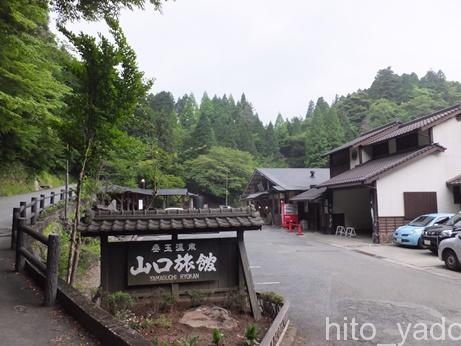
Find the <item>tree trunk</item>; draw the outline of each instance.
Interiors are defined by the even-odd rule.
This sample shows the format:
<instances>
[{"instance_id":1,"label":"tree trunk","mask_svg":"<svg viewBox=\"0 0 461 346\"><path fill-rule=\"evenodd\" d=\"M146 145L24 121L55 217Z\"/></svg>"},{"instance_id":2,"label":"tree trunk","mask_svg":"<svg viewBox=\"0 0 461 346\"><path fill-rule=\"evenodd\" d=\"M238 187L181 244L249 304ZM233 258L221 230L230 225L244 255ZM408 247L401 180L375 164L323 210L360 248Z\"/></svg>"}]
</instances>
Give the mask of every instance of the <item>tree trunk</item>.
<instances>
[{"instance_id":1,"label":"tree trunk","mask_svg":"<svg viewBox=\"0 0 461 346\"><path fill-rule=\"evenodd\" d=\"M81 197L81 193L83 181L85 174L86 165L88 158L91 145L91 140L89 140L86 148L81 170L80 171L77 183L76 196L76 202L75 217L72 229L70 243L68 260L67 271L67 282L72 286L74 278L76 268L78 265L78 256L76 256L77 250L77 229L79 224L80 218Z\"/></svg>"}]
</instances>

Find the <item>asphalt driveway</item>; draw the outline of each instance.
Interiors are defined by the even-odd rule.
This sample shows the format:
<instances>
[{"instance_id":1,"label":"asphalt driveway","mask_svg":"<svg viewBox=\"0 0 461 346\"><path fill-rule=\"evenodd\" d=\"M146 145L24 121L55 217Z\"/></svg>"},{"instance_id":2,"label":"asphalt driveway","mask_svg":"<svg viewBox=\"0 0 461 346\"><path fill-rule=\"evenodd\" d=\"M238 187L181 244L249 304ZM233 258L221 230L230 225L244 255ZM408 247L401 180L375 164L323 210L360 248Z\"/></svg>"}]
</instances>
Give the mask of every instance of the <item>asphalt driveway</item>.
<instances>
[{"instance_id":1,"label":"asphalt driveway","mask_svg":"<svg viewBox=\"0 0 461 346\"><path fill-rule=\"evenodd\" d=\"M246 242L257 290L264 291L275 291L284 295L291 303L290 315L300 331L307 339L306 345L366 345L389 344L420 345L459 345L460 341L449 340L448 334L445 342L435 341L428 333L435 323L446 322L447 328L454 323L461 323L461 302L459 295L461 284L461 273L447 271L442 267L442 263L428 251L407 249L390 246L376 246L365 243L347 241L338 245L335 240L314 233L299 237L276 228L266 227L262 232L246 232ZM376 328L376 336L371 340L352 340L352 329L361 327L365 323L370 323ZM428 339L415 340L413 333L423 326L428 334ZM341 328L338 341L335 327L330 328L330 340L326 340L327 332L327 323L338 323ZM408 331L406 340L401 336L399 326L404 331ZM359 327L352 328L348 323L354 321L359 322ZM454 336L461 335L461 324L456 332ZM406 261L396 260L398 254ZM363 332L372 331L370 326ZM422 258L415 262L416 255ZM349 327L346 331L343 323ZM425 323L424 326L415 323ZM335 242L330 246L329 241Z\"/></svg>"}]
</instances>

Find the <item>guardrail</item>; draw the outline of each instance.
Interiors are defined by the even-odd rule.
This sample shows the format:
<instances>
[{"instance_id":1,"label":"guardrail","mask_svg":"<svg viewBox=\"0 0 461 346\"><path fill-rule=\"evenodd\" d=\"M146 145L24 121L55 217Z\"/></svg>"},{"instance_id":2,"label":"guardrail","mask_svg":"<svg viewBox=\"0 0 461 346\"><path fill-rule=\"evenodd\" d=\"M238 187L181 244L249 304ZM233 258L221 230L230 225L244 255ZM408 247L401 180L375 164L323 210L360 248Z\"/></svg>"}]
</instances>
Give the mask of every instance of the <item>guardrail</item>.
<instances>
[{"instance_id":1,"label":"guardrail","mask_svg":"<svg viewBox=\"0 0 461 346\"><path fill-rule=\"evenodd\" d=\"M43 273L45 277L44 294L44 305L49 306L54 304L56 299L58 280L60 245L60 238L56 235L45 236L31 226L36 225L40 212L57 202L56 198L58 197L60 201L72 199L72 190L67 195L64 189L58 194L51 192L49 196L41 195L39 198L33 197L30 203L20 202L20 207L13 209L13 214L11 238L11 249L15 248L16 253L15 262L15 271L19 272L23 270L25 265L26 260ZM24 236L25 234L45 245L47 248L47 257L45 264L31 252L27 249ZM49 203L46 207L46 202L49 198Z\"/></svg>"},{"instance_id":2,"label":"guardrail","mask_svg":"<svg viewBox=\"0 0 461 346\"><path fill-rule=\"evenodd\" d=\"M283 338L289 323L288 314L289 307L289 303L285 303L278 312L269 329L266 333L263 339L260 344L262 346L274 346L279 345Z\"/></svg>"}]
</instances>

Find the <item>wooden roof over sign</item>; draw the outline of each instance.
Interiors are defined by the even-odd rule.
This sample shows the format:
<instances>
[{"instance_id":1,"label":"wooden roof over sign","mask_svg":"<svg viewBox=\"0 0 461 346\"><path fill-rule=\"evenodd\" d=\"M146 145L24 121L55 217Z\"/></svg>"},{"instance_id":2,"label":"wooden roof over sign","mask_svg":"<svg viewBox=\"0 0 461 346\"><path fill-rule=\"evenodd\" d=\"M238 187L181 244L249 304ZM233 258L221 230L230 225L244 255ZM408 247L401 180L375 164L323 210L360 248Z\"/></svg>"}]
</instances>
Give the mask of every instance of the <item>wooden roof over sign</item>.
<instances>
[{"instance_id":1,"label":"wooden roof over sign","mask_svg":"<svg viewBox=\"0 0 461 346\"><path fill-rule=\"evenodd\" d=\"M260 230L264 222L256 210L248 207L249 208L209 209L197 209L175 210L168 211L162 210L136 211L125 212L119 211L99 211L93 214L87 223L81 223L78 228L82 236L91 237L105 235L115 236L119 235L160 234L176 234L199 233L218 232L248 230Z\"/></svg>"}]
</instances>

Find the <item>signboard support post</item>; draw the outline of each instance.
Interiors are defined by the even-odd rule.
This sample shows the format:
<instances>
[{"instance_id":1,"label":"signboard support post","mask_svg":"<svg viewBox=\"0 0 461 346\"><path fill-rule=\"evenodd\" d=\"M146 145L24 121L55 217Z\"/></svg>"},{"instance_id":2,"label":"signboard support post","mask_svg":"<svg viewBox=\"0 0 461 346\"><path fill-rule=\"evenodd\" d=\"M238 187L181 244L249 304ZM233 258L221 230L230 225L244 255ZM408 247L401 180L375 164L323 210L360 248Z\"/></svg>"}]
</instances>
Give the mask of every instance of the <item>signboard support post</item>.
<instances>
[{"instance_id":1,"label":"signboard support post","mask_svg":"<svg viewBox=\"0 0 461 346\"><path fill-rule=\"evenodd\" d=\"M241 262L243 269L243 273L244 275L251 308L255 320L261 320L261 313L258 302L256 294L254 287L252 276L250 271L250 267L246 250L244 243L243 231L238 231L238 238L239 254Z\"/></svg>"},{"instance_id":2,"label":"signboard support post","mask_svg":"<svg viewBox=\"0 0 461 346\"><path fill-rule=\"evenodd\" d=\"M102 235L101 237L100 235L100 246L101 260L100 281L102 292L105 293L109 291L109 287L108 276L109 272L108 267L108 236L106 236Z\"/></svg>"}]
</instances>

